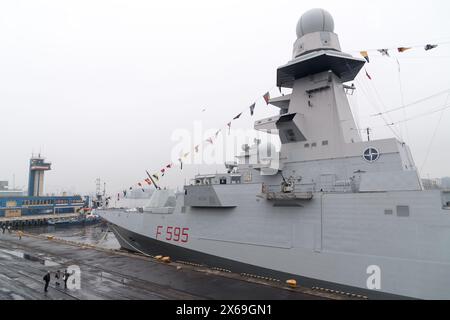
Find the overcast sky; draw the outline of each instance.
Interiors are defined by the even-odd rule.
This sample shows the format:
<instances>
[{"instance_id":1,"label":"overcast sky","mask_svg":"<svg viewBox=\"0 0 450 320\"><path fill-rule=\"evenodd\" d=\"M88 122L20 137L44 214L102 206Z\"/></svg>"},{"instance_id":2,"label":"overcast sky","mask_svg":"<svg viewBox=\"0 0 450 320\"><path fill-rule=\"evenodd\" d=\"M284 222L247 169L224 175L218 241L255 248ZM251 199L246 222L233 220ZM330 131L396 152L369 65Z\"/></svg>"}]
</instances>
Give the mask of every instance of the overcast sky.
<instances>
[{"instance_id":1,"label":"overcast sky","mask_svg":"<svg viewBox=\"0 0 450 320\"><path fill-rule=\"evenodd\" d=\"M53 163L53 170L46 175L46 192L70 191L83 193L95 190L95 179L99 177L106 181L108 190L119 190L145 178L145 170L155 171L170 161L171 151L177 142L170 140L175 129L193 130L194 121L201 121L205 128L221 128L235 115L276 84L276 68L290 60L297 22L304 11L320 6L332 13L343 50L352 52L364 49L404 46L450 41L450 2L445 0L413 1L284 1L143 1L127 0L27 1L0 1L0 125L2 130L0 153L0 180L11 180L14 173L17 187L27 187L28 161L32 152L40 152ZM450 45L446 44L430 52L414 50L399 56L404 103L410 102L443 90L450 88ZM450 176L450 108L443 115L426 162L426 154L441 115L437 113L410 122L401 128L402 136L411 147L416 162L423 176ZM375 54L367 69L386 109L401 105L400 85L397 62ZM373 127L373 138L384 138L393 136L381 120L367 116L378 111L360 89L350 101L362 127ZM392 122L444 106L445 94L408 110L406 114L391 114ZM208 168L188 166L181 172L178 168L167 175L164 185L181 185L185 179L198 172L206 173ZM245 117L234 123L234 127L249 129L257 117L265 117L276 112L276 108L265 106L259 101L255 118ZM355 84L368 85L364 73ZM214 172L219 168L215 166L209 169Z\"/></svg>"}]
</instances>

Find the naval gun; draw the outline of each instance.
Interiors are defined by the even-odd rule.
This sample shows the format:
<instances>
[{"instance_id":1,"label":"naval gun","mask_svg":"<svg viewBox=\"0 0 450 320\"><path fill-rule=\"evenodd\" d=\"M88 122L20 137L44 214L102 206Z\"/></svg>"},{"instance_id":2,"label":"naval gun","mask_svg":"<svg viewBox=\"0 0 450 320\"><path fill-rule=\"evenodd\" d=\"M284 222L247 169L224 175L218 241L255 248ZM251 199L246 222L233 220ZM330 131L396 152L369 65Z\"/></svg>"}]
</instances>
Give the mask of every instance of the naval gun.
<instances>
[{"instance_id":1,"label":"naval gun","mask_svg":"<svg viewBox=\"0 0 450 320\"><path fill-rule=\"evenodd\" d=\"M281 177L282 177L283 181L281 184L281 192L284 193L293 193L295 189L295 184L292 178L292 177L287 180L286 179L283 175L281 171L280 173Z\"/></svg>"},{"instance_id":2,"label":"naval gun","mask_svg":"<svg viewBox=\"0 0 450 320\"><path fill-rule=\"evenodd\" d=\"M292 201L309 201L313 199L313 194L311 191L301 192L295 192L295 178L291 176L290 178L286 179L280 171L280 174L283 180L281 183L281 190L278 192L274 192L270 190L267 186L263 184L263 188L262 189L265 196L267 200L272 201L292 203ZM297 205L302 206L301 203ZM298 179L301 180L301 178Z\"/></svg>"}]
</instances>

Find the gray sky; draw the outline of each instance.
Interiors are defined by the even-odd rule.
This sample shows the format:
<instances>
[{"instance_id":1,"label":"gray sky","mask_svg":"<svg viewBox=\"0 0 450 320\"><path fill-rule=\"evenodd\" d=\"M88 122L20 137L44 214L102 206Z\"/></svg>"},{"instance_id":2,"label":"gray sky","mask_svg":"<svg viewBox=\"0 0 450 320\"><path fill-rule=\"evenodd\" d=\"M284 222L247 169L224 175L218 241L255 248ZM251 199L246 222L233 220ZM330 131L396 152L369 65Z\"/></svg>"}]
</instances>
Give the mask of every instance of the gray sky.
<instances>
[{"instance_id":1,"label":"gray sky","mask_svg":"<svg viewBox=\"0 0 450 320\"><path fill-rule=\"evenodd\" d=\"M46 175L46 191L51 192L66 190L84 193L95 189L95 178L100 177L106 181L110 190L119 190L145 178L145 170L155 171L170 161L171 151L176 143L170 138L175 129L192 130L194 121L202 121L205 128L220 128L240 111L275 85L277 67L290 60L297 21L303 12L314 7L322 7L332 13L343 51L414 45L450 41L450 1L319 1L132 1L83 1L14 1L0 1L0 97L1 149L0 179L11 180L15 173L17 187L26 186L28 161L32 151L41 152L53 163L53 171ZM450 45L443 45L433 51L415 50L400 56L402 84L405 104L450 87ZM396 60L374 55L367 69L373 78L373 83L387 108L397 107L401 103ZM450 175L450 109L443 116L427 161L421 171L422 175L439 176ZM441 114L436 114L409 122L402 130L404 139L410 145L418 168L422 167L433 134ZM350 102L360 119L361 126L374 127L373 138L383 138L393 136L380 120L366 116L377 112L360 91ZM178 168L166 176L164 184L177 185L200 170L204 174L208 168L188 166L182 173ZM444 106L445 95L408 109L406 118ZM265 107L259 102L256 117L264 117L277 112L276 108ZM250 129L256 118L244 117L232 126ZM392 114L392 120L403 120L405 114ZM216 172L217 166L208 169Z\"/></svg>"}]
</instances>

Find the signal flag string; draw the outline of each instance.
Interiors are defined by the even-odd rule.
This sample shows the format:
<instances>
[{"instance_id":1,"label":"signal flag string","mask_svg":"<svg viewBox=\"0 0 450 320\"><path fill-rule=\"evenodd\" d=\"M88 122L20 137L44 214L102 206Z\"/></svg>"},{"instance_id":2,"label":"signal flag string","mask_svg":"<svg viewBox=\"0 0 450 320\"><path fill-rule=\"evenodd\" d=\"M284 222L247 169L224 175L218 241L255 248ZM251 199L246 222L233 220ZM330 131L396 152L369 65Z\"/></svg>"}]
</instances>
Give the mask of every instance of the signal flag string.
<instances>
[{"instance_id":1,"label":"signal flag string","mask_svg":"<svg viewBox=\"0 0 450 320\"><path fill-rule=\"evenodd\" d=\"M353 50L349 52L354 53L358 53L370 64L370 59L369 52L377 52L383 56L387 57L391 57L390 51L396 51L399 53L404 53L410 50L420 48L428 52L429 51L437 48L440 46L450 44L450 41L446 41L442 42L437 42L422 44L420 45L402 46L386 48L369 49L359 50Z\"/></svg>"},{"instance_id":2,"label":"signal flag string","mask_svg":"<svg viewBox=\"0 0 450 320\"><path fill-rule=\"evenodd\" d=\"M175 167L175 163L171 162L157 172L151 175L146 171L148 177L142 181L138 182L134 185L129 187L129 188L117 193L117 200L119 201L122 193L125 198L128 190L132 191L134 186L138 186L144 193L143 183L150 185L154 185L156 189L161 189L156 183L160 178L164 176L168 169ZM258 97L250 106L246 107L239 113L230 121L226 125L230 133L232 122L237 120L241 118L241 117L248 109L250 116L253 116L257 103L261 99L263 99L267 106L268 105L271 97L270 92L277 87L275 86L268 91L263 95ZM220 128L213 136L206 139L200 144L195 146L194 149L195 153L198 153L200 146L204 146L205 144L212 145L222 131ZM183 170L183 160L187 158L192 152L187 152L182 154L178 160L180 164L180 169ZM106 199L111 199L111 196ZM281 93L281 87L280 90Z\"/></svg>"},{"instance_id":3,"label":"signal flag string","mask_svg":"<svg viewBox=\"0 0 450 320\"><path fill-rule=\"evenodd\" d=\"M353 52L357 52L370 64L370 59L369 52L377 52L383 56L387 57L391 57L390 51L396 50L399 53L403 53L416 48L423 48L423 50L428 51L435 49L439 46L442 45L450 44L450 40L445 42L440 42L411 46L402 46L390 48L369 49L358 51L350 51ZM270 97L270 92L277 86L274 86L262 96L259 96L250 106L246 107L236 116L224 126L226 127L230 135L232 122L239 119L246 110L250 110L250 115L253 116L256 105L259 99L263 99L267 105L269 105ZM174 163L170 163L151 176L136 184L138 186L144 191L143 182L149 185L155 185L155 181L159 181L160 175L164 176L167 170L172 168L176 165ZM419 116L408 119L405 118L403 121L388 123L384 116L389 113L399 110L403 110L407 107L422 101L420 101L406 105L402 103L402 107L372 115L382 117L388 127L392 129L393 125L406 122L415 119ZM214 144L214 141L223 130L218 130L214 136L203 141L202 146L206 143L210 144ZM191 153L186 151L178 160L181 170L183 169L183 160L187 158ZM366 69L365 70L366 77L370 80L373 79ZM450 107L449 105L447 107L433 112L433 113L445 110ZM200 145L194 147L196 153L198 153ZM125 198L127 192L127 188L122 192ZM120 199L121 192L117 193L118 199ZM399 138L395 131L392 131L397 138ZM438 94L439 95L449 91L447 90ZM128 189L133 191L133 185ZM397 62L400 69L400 65L397 58ZM431 113L429 113L420 116L425 116ZM281 88L279 88L281 94L282 93ZM202 112L207 111L204 108ZM154 181L151 180L153 176Z\"/></svg>"}]
</instances>

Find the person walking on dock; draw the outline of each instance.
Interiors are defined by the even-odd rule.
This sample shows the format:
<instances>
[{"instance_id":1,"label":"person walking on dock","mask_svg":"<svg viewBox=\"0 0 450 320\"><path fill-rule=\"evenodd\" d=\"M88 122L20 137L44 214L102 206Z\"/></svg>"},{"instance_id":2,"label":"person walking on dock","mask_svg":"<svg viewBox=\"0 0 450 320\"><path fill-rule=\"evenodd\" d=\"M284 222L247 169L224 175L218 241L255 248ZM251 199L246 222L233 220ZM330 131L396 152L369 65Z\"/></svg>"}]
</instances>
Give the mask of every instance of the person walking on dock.
<instances>
[{"instance_id":1,"label":"person walking on dock","mask_svg":"<svg viewBox=\"0 0 450 320\"><path fill-rule=\"evenodd\" d=\"M4 223L2 226L3 235L5 233L6 227Z\"/></svg>"},{"instance_id":2,"label":"person walking on dock","mask_svg":"<svg viewBox=\"0 0 450 320\"><path fill-rule=\"evenodd\" d=\"M9 224L8 229L9 234L11 234L11 226Z\"/></svg>"},{"instance_id":3,"label":"person walking on dock","mask_svg":"<svg viewBox=\"0 0 450 320\"><path fill-rule=\"evenodd\" d=\"M46 275L43 278L44 282L45 280L45 284L44 291L47 292L48 292L48 287L50 280L50 271L48 271Z\"/></svg>"},{"instance_id":4,"label":"person walking on dock","mask_svg":"<svg viewBox=\"0 0 450 320\"><path fill-rule=\"evenodd\" d=\"M68 269L64 270L63 278L65 289L67 289L67 282L70 275L67 270Z\"/></svg>"}]
</instances>

